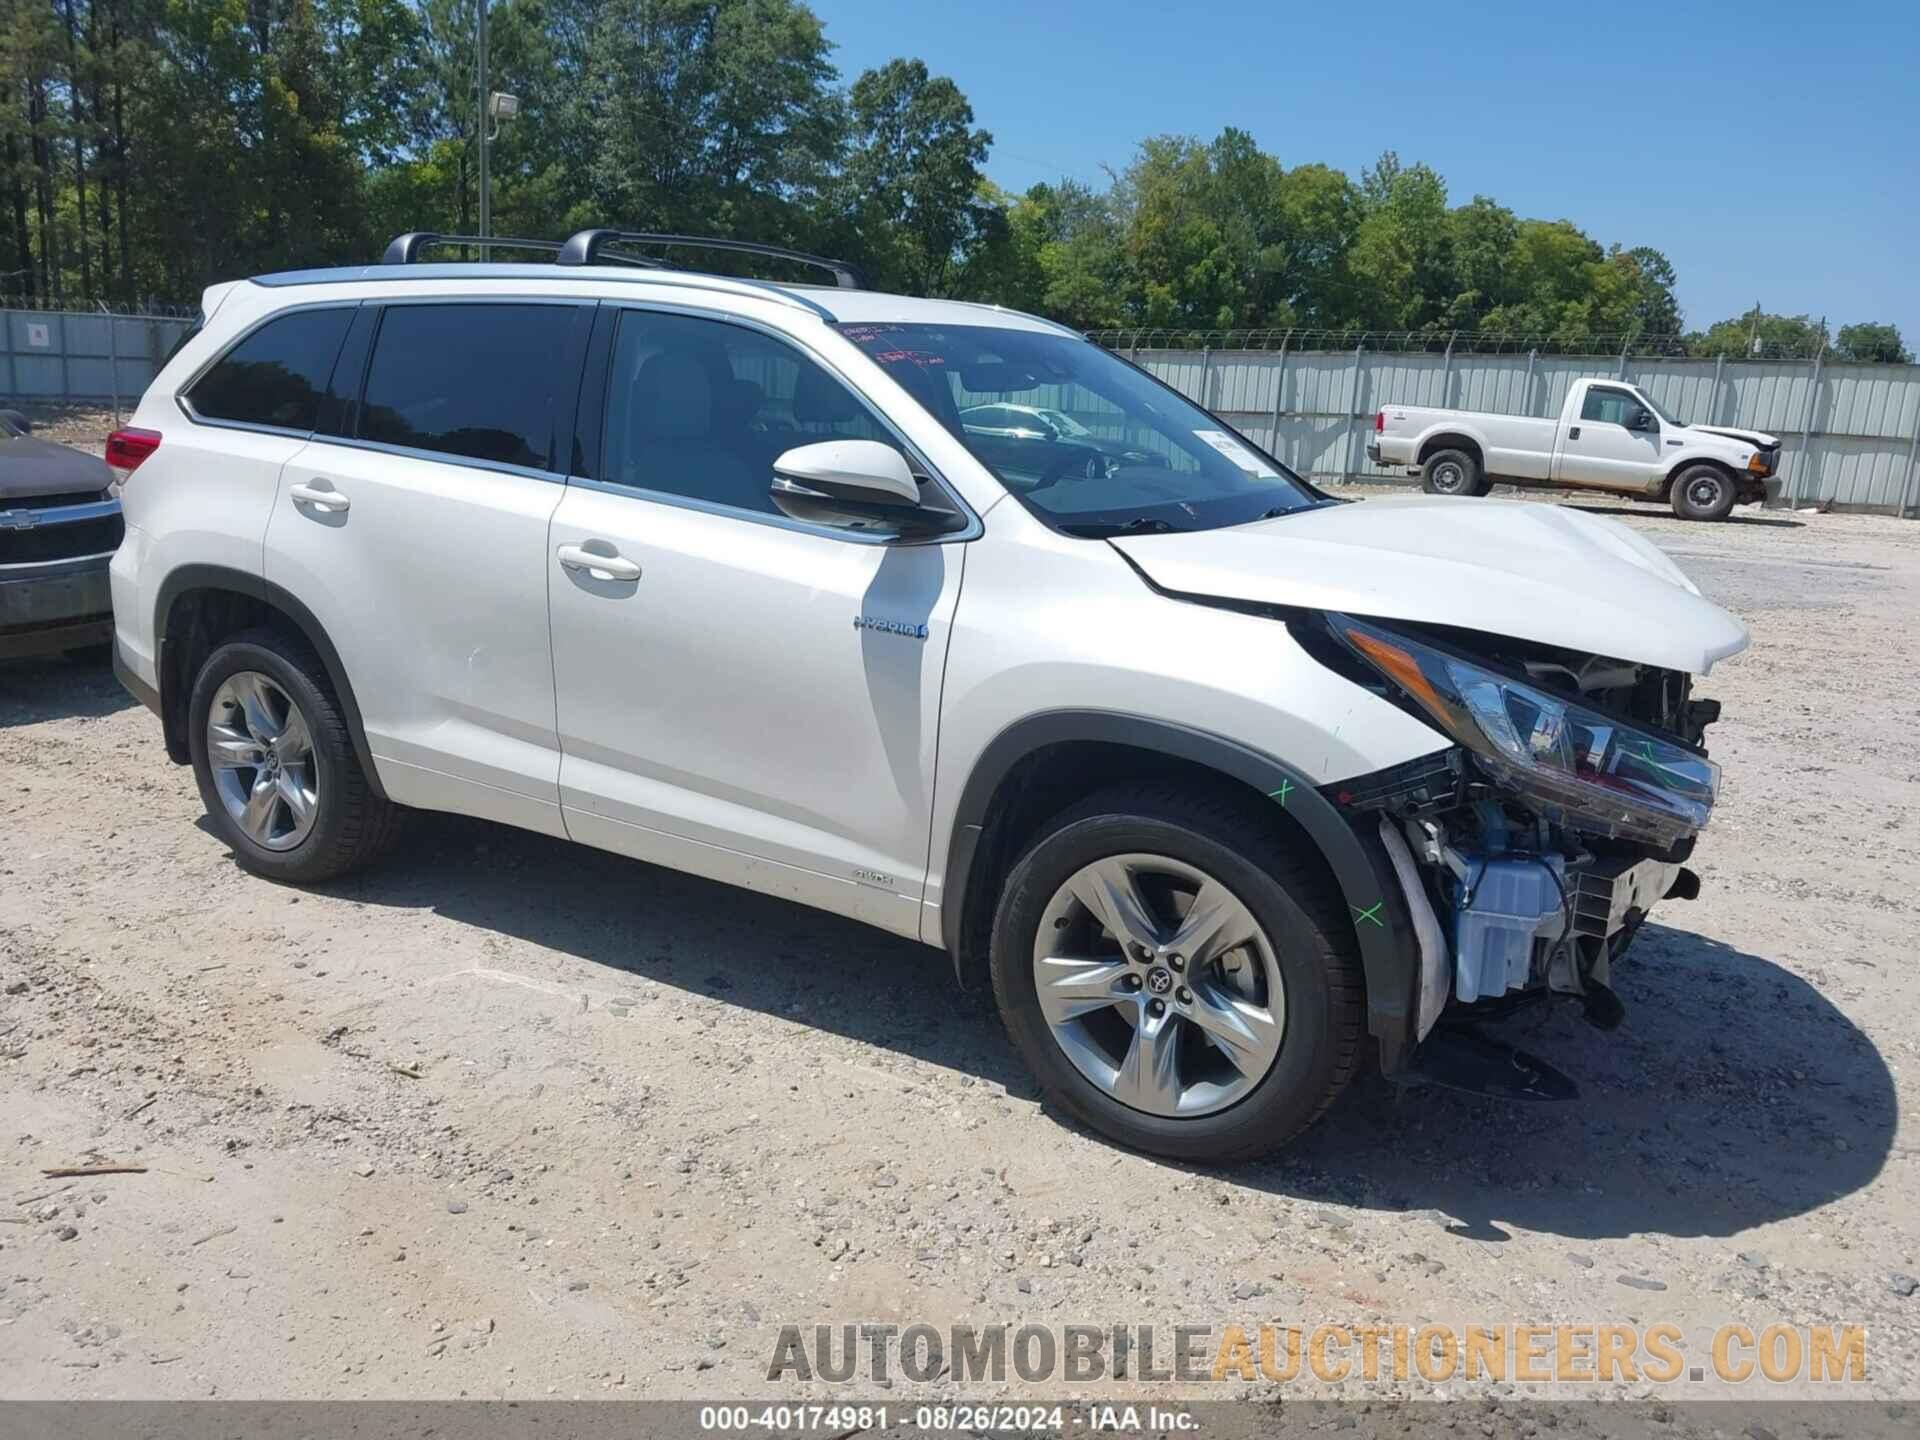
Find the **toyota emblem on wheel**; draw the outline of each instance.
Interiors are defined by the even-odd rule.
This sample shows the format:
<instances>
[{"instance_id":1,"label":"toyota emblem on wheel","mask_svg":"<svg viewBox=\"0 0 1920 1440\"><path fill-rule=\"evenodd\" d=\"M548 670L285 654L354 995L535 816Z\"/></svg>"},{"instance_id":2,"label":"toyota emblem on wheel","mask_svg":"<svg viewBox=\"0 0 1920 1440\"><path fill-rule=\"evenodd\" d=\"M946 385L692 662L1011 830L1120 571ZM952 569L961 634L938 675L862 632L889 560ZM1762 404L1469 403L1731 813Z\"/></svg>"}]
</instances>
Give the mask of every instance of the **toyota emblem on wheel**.
<instances>
[{"instance_id":1,"label":"toyota emblem on wheel","mask_svg":"<svg viewBox=\"0 0 1920 1440\"><path fill-rule=\"evenodd\" d=\"M1171 972L1163 967L1155 967L1149 971L1145 982L1148 990L1156 994L1164 995L1173 988L1173 978Z\"/></svg>"}]
</instances>

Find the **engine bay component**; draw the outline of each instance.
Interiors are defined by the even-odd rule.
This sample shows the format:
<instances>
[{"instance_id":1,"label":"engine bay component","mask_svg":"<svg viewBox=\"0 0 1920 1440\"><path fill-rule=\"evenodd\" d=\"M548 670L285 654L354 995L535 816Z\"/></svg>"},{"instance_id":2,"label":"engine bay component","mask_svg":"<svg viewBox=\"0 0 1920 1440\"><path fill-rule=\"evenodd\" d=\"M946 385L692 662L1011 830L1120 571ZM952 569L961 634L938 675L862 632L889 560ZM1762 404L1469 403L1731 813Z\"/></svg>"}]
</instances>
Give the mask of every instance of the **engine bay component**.
<instances>
[{"instance_id":1,"label":"engine bay component","mask_svg":"<svg viewBox=\"0 0 1920 1440\"><path fill-rule=\"evenodd\" d=\"M1529 987L1537 941L1556 942L1567 935L1571 916L1564 876L1565 863L1559 856L1527 857L1493 857L1467 856L1467 875L1454 883L1458 888L1454 911L1455 999L1468 1003Z\"/></svg>"}]
</instances>

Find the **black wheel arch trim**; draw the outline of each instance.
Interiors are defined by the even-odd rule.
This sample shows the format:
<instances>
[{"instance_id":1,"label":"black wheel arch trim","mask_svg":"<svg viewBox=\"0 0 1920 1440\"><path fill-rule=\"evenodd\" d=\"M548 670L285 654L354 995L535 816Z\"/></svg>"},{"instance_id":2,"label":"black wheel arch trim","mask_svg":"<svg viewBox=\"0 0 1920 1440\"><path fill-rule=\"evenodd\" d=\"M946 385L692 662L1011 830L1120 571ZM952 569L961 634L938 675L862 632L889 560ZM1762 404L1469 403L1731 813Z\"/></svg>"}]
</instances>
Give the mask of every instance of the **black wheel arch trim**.
<instances>
[{"instance_id":1,"label":"black wheel arch trim","mask_svg":"<svg viewBox=\"0 0 1920 1440\"><path fill-rule=\"evenodd\" d=\"M189 763L190 758L184 726L184 702L192 677L177 675L178 665L171 653L168 628L173 607L184 594L203 589L224 590L244 595L280 613L313 648L326 670L348 726L354 748L370 789L382 800L388 799L367 740L361 714L342 659L322 624L304 604L287 591L262 576L222 566L189 563L172 570L161 583L155 603L154 619L160 687L160 711L169 755L178 763Z\"/></svg>"},{"instance_id":2,"label":"black wheel arch trim","mask_svg":"<svg viewBox=\"0 0 1920 1440\"><path fill-rule=\"evenodd\" d=\"M1385 850L1372 827L1352 824L1303 772L1273 757L1207 731L1167 721L1108 711L1052 711L1030 716L1004 729L982 752L965 782L952 827L940 906L942 942L953 958L957 977L965 982L962 927L968 887L993 801L1002 783L1022 759L1047 746L1075 742L1108 743L1152 751L1201 765L1246 784L1281 807L1314 842L1340 888L1360 950L1367 991L1369 1031L1379 1043L1383 1071L1401 1070L1414 1041L1412 1029L1419 960L1412 922Z\"/></svg>"}]
</instances>

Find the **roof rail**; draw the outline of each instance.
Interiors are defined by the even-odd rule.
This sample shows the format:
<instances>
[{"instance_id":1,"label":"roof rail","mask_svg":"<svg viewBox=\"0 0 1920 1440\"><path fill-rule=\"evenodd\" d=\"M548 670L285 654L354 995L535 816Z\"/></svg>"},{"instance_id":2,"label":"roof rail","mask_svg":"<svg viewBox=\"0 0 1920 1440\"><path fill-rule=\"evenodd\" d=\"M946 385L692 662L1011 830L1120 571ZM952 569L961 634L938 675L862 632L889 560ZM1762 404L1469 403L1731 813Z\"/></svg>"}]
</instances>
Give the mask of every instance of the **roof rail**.
<instances>
[{"instance_id":1,"label":"roof rail","mask_svg":"<svg viewBox=\"0 0 1920 1440\"><path fill-rule=\"evenodd\" d=\"M466 245L493 248L559 252L562 248L560 242L511 237L446 234L422 231L398 235L389 244L382 257L383 264L406 264L418 262L422 250L453 245Z\"/></svg>"},{"instance_id":2,"label":"roof rail","mask_svg":"<svg viewBox=\"0 0 1920 1440\"><path fill-rule=\"evenodd\" d=\"M852 289L867 289L865 277L857 266L847 261L814 255L778 246L721 238L645 232L630 232L613 229L586 229L573 234L561 248L556 263L560 265L579 266L596 263L604 247L612 245L639 244L701 248L777 258L823 270L833 275L836 287ZM607 256L611 260L628 260L624 257Z\"/></svg>"}]
</instances>

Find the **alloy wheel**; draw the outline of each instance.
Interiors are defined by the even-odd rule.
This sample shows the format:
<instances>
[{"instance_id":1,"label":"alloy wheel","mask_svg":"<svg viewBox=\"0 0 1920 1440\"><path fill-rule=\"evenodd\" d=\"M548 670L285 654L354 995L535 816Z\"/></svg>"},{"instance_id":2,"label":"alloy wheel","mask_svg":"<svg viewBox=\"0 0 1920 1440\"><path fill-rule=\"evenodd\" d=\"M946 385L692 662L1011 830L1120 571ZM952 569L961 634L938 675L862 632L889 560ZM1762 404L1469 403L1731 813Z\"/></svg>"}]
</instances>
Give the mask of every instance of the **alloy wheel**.
<instances>
[{"instance_id":1,"label":"alloy wheel","mask_svg":"<svg viewBox=\"0 0 1920 1440\"><path fill-rule=\"evenodd\" d=\"M1059 888L1043 912L1033 952L1036 996L1052 1037L1082 1076L1124 1105L1156 1115L1187 1119L1233 1106L1260 1084L1280 1052L1285 1026L1285 988L1272 942L1244 903L1219 881L1172 857L1137 853L1106 857L1079 870Z\"/></svg>"},{"instance_id":2,"label":"alloy wheel","mask_svg":"<svg viewBox=\"0 0 1920 1440\"><path fill-rule=\"evenodd\" d=\"M297 847L312 830L319 810L318 774L310 728L298 705L274 679L257 671L238 671L221 682L209 706L206 733L207 758L216 789L227 813L251 840L268 850L283 851Z\"/></svg>"}]
</instances>

